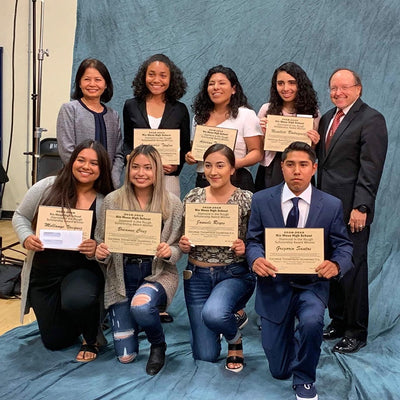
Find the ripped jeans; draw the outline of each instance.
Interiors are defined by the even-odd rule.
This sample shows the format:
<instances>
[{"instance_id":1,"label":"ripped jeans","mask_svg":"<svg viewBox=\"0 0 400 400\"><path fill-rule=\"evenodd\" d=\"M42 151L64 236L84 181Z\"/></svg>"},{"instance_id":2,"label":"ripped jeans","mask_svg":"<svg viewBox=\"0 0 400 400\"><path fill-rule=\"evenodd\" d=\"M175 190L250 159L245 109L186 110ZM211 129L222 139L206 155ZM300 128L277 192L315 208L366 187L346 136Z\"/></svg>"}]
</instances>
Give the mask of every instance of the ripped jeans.
<instances>
[{"instance_id":1,"label":"ripped jeans","mask_svg":"<svg viewBox=\"0 0 400 400\"><path fill-rule=\"evenodd\" d=\"M148 258L144 262L124 263L124 276L127 299L121 302L112 305L109 310L113 334L115 352L120 362L126 363L133 361L138 353L139 348L138 339L138 327L143 328L151 344L161 344L165 342L165 337L161 324L159 314L159 308L163 308L167 302L166 292L160 283L156 282L146 282L145 278L151 274L152 262ZM145 304L139 305L133 305L140 297L148 299Z\"/></svg>"}]
</instances>

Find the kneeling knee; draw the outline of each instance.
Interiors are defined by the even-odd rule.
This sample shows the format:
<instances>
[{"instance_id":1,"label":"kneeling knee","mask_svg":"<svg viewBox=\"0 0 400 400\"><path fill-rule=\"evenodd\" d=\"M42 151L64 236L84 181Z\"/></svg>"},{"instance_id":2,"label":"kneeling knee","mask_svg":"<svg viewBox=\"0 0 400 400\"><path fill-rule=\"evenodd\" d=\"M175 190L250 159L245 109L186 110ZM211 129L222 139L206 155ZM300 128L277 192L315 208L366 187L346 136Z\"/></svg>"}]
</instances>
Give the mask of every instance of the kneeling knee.
<instances>
[{"instance_id":1,"label":"kneeling knee","mask_svg":"<svg viewBox=\"0 0 400 400\"><path fill-rule=\"evenodd\" d=\"M146 294L144 294L140 293L142 294L138 294L133 297L131 305L133 307L137 307L145 305L149 303L150 301L150 296Z\"/></svg>"},{"instance_id":2,"label":"kneeling knee","mask_svg":"<svg viewBox=\"0 0 400 400\"><path fill-rule=\"evenodd\" d=\"M224 316L220 313L219 313L215 310L213 311L203 310L202 314L202 318L206 326L210 328L210 329L220 327L224 322L226 320Z\"/></svg>"},{"instance_id":3,"label":"kneeling knee","mask_svg":"<svg viewBox=\"0 0 400 400\"><path fill-rule=\"evenodd\" d=\"M271 374L275 379L281 379L279 380L289 379L292 375L289 371L285 370L274 370L270 368Z\"/></svg>"},{"instance_id":4,"label":"kneeling knee","mask_svg":"<svg viewBox=\"0 0 400 400\"><path fill-rule=\"evenodd\" d=\"M118 356L118 361L124 364L127 364L133 362L135 359L137 354L135 353L131 354L127 354L120 356Z\"/></svg>"}]
</instances>

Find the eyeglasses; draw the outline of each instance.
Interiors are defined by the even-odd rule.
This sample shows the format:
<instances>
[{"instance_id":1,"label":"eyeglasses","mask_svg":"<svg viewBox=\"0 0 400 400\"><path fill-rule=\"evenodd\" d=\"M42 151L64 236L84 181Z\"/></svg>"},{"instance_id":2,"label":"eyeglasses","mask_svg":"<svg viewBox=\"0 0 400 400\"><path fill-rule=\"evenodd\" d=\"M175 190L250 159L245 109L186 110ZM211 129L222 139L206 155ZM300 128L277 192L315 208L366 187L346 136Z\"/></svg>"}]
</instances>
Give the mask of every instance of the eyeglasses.
<instances>
[{"instance_id":1,"label":"eyeglasses","mask_svg":"<svg viewBox=\"0 0 400 400\"><path fill-rule=\"evenodd\" d=\"M340 90L340 91L345 92L352 88L352 87L359 86L359 84L354 84L354 85L338 87L332 87L328 88L328 90L330 93L334 93Z\"/></svg>"}]
</instances>

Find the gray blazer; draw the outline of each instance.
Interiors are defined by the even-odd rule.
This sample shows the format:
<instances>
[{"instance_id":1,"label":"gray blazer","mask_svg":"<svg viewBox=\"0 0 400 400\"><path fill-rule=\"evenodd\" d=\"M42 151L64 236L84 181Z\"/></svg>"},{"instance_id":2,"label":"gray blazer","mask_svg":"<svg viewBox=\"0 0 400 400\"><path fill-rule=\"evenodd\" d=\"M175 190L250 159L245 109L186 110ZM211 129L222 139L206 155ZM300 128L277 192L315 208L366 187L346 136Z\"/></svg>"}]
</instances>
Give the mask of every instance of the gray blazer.
<instances>
[{"instance_id":1,"label":"gray blazer","mask_svg":"<svg viewBox=\"0 0 400 400\"><path fill-rule=\"evenodd\" d=\"M59 154L64 164L67 163L75 147L85 139L95 139L95 121L92 113L84 107L81 104L77 99L62 105L59 112L57 122L57 138ZM104 121L106 126L107 140L107 151L109 155L112 167L112 177L114 188L119 188L121 174L124 164L124 157L122 149L123 143L120 127L120 120L117 112L109 107L105 106L107 111L104 115Z\"/></svg>"}]
</instances>

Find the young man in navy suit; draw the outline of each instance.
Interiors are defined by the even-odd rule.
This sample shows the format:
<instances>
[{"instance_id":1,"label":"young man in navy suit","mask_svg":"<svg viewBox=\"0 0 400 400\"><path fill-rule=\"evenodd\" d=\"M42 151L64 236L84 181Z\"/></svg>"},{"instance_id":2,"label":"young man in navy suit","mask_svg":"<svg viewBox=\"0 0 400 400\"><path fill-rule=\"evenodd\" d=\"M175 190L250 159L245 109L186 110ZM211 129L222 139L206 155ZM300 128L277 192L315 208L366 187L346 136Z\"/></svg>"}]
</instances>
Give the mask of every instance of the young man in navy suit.
<instances>
[{"instance_id":1,"label":"young man in navy suit","mask_svg":"<svg viewBox=\"0 0 400 400\"><path fill-rule=\"evenodd\" d=\"M322 340L324 316L325 309L328 303L330 278L339 279L352 268L352 244L349 239L343 217L342 205L340 200L313 187L310 182L317 168L315 151L307 144L302 142L293 142L282 154L282 170L285 183L254 193L248 229L246 253L249 264L257 275L256 310L261 317L262 333L262 344L268 360L271 373L276 379L286 379L293 375L293 387L296 392L296 399L319 399L314 385ZM315 268L315 274L306 275L280 274L278 268L265 258L265 228L284 228L297 212L297 221L292 225L301 228L324 228L324 244L325 260Z\"/></svg>"}]
</instances>

